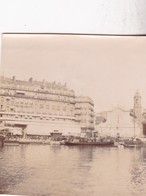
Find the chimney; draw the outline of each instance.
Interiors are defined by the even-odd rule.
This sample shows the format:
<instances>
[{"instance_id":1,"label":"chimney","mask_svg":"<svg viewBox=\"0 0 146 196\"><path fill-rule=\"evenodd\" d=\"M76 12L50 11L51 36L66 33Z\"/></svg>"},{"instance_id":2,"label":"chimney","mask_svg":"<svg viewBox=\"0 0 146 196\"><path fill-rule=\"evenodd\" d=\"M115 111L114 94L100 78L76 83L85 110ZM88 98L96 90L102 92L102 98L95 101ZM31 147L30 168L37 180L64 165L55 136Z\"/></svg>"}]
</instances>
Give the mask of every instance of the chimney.
<instances>
[{"instance_id":1,"label":"chimney","mask_svg":"<svg viewBox=\"0 0 146 196\"><path fill-rule=\"evenodd\" d=\"M32 82L33 80L32 76L29 80L29 82Z\"/></svg>"}]
</instances>

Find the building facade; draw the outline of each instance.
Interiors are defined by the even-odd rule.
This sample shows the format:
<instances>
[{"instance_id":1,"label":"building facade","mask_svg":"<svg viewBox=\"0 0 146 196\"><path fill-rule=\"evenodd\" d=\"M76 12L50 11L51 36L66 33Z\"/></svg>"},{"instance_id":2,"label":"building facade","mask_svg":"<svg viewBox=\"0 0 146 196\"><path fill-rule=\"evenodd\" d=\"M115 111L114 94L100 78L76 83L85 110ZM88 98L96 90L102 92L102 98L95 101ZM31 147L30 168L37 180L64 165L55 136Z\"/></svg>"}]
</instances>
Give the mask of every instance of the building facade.
<instances>
[{"instance_id":1,"label":"building facade","mask_svg":"<svg viewBox=\"0 0 146 196\"><path fill-rule=\"evenodd\" d=\"M145 112L142 111L141 98L141 97L138 91L137 91L134 96L134 102L133 109L128 109L117 107L110 111L102 112L101 113L96 115L95 122L95 130L97 130L101 134L106 135L110 135L114 136L119 135L125 137L142 137L146 135L146 117L144 121Z\"/></svg>"},{"instance_id":2,"label":"building facade","mask_svg":"<svg viewBox=\"0 0 146 196\"><path fill-rule=\"evenodd\" d=\"M144 109L143 114L143 118L142 125L143 129L143 133L146 137L146 109Z\"/></svg>"},{"instance_id":3,"label":"building facade","mask_svg":"<svg viewBox=\"0 0 146 196\"><path fill-rule=\"evenodd\" d=\"M102 118L102 121L97 125L96 126L96 130L102 135L108 135L116 137L116 136L127 137L141 137L142 135L142 130L140 125L139 127L139 123L135 120L133 116L130 115L131 110L128 110L124 108L116 107L115 108L111 110L106 112L106 120L104 117L104 121Z\"/></svg>"},{"instance_id":4,"label":"building facade","mask_svg":"<svg viewBox=\"0 0 146 196\"><path fill-rule=\"evenodd\" d=\"M17 81L15 77L11 78L7 78L2 76L0 78L0 121L7 126L22 127L20 128L24 129L27 133L34 134L40 131L43 134L47 134L52 131L56 129L62 132L67 133L79 133L81 130L80 124L76 117L75 113L76 107L75 108L76 102L76 97L74 91L67 88L66 84L63 85L59 83L54 82L40 81L34 80L31 78L27 81L18 80Z\"/></svg>"},{"instance_id":5,"label":"building facade","mask_svg":"<svg viewBox=\"0 0 146 196\"><path fill-rule=\"evenodd\" d=\"M75 103L75 115L76 119L80 124L82 132L92 132L94 129L94 104L92 100L89 97L79 96L77 98L76 96Z\"/></svg>"}]
</instances>

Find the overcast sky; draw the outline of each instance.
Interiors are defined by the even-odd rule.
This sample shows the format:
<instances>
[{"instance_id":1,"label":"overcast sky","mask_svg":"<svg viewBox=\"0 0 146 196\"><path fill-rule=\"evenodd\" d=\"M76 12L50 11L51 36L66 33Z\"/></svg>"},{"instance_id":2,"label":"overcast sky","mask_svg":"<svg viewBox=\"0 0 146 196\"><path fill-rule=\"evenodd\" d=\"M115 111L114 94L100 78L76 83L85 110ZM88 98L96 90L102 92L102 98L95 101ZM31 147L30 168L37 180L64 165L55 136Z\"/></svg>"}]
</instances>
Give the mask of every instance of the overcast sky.
<instances>
[{"instance_id":1,"label":"overcast sky","mask_svg":"<svg viewBox=\"0 0 146 196\"><path fill-rule=\"evenodd\" d=\"M20 79L29 79L31 76L36 79L60 82L63 84L66 82L68 87L74 90L77 95L91 96L95 104L95 108L97 112L104 110L108 110L117 105L129 108L133 108L133 96L138 89L142 97L142 104L146 109L146 37L115 37L101 36L59 35L23 35L25 34L17 35L4 34L2 42L2 60L1 73L7 76L15 76Z\"/></svg>"},{"instance_id":2,"label":"overcast sky","mask_svg":"<svg viewBox=\"0 0 146 196\"><path fill-rule=\"evenodd\" d=\"M103 41L91 36L90 39L77 37L71 40L70 37L57 40L51 37L43 38L35 38L31 39L27 37L23 38L13 38L13 41L7 37L3 44L3 61L1 65L0 71L10 76L15 75L19 78L28 78L32 76L39 79L46 79L52 81L56 80L63 83L67 81L68 87L74 89L76 94L89 95L95 101L95 107L97 111L109 109L116 104L123 105L128 108L133 106L133 95L138 88L142 96L143 105L146 109L145 80L145 41L139 41L139 38L127 40L127 38L121 41L114 38L114 42L107 40ZM16 0L0 0L0 34L4 32L25 32L30 33L35 32L40 33L47 32L60 33L84 33L107 34L146 34L146 5L145 0L88 0Z\"/></svg>"}]
</instances>

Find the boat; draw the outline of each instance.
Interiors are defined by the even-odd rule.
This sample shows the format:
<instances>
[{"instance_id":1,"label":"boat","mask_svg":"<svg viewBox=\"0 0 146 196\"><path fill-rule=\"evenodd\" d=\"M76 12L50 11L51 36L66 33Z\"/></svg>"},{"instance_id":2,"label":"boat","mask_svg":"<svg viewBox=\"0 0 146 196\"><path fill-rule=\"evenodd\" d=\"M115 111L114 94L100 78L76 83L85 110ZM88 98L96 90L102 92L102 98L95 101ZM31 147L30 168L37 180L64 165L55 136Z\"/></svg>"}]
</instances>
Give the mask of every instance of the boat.
<instances>
[{"instance_id":1,"label":"boat","mask_svg":"<svg viewBox=\"0 0 146 196\"><path fill-rule=\"evenodd\" d=\"M140 138L130 138L125 140L124 141L124 145L123 143L124 147L134 148L135 147L146 147L146 142L142 141L142 139Z\"/></svg>"},{"instance_id":2,"label":"boat","mask_svg":"<svg viewBox=\"0 0 146 196\"><path fill-rule=\"evenodd\" d=\"M50 143L50 145L60 145L61 144L60 141L51 140Z\"/></svg>"},{"instance_id":3,"label":"boat","mask_svg":"<svg viewBox=\"0 0 146 196\"><path fill-rule=\"evenodd\" d=\"M4 146L19 146L19 143L13 142L4 142Z\"/></svg>"},{"instance_id":4,"label":"boat","mask_svg":"<svg viewBox=\"0 0 146 196\"><path fill-rule=\"evenodd\" d=\"M30 144L31 143L29 139L23 138L19 140L19 144Z\"/></svg>"},{"instance_id":5,"label":"boat","mask_svg":"<svg viewBox=\"0 0 146 196\"><path fill-rule=\"evenodd\" d=\"M4 145L4 136L2 135L0 135L0 147L3 147Z\"/></svg>"},{"instance_id":6,"label":"boat","mask_svg":"<svg viewBox=\"0 0 146 196\"><path fill-rule=\"evenodd\" d=\"M125 144L122 146L129 148L134 148L138 145L134 144Z\"/></svg>"},{"instance_id":7,"label":"boat","mask_svg":"<svg viewBox=\"0 0 146 196\"><path fill-rule=\"evenodd\" d=\"M114 147L120 148L124 148L124 143L123 142L119 142L115 141L114 143Z\"/></svg>"},{"instance_id":8,"label":"boat","mask_svg":"<svg viewBox=\"0 0 146 196\"><path fill-rule=\"evenodd\" d=\"M4 145L7 146L18 146L19 145L19 141L15 139L5 139L4 141Z\"/></svg>"},{"instance_id":9,"label":"boat","mask_svg":"<svg viewBox=\"0 0 146 196\"><path fill-rule=\"evenodd\" d=\"M105 147L108 146L114 146L114 140L110 139L101 139L103 138L99 139L93 139L81 138L77 138L79 139L74 139L66 141L65 140L65 145L72 146L100 146L104 147L105 145Z\"/></svg>"}]
</instances>

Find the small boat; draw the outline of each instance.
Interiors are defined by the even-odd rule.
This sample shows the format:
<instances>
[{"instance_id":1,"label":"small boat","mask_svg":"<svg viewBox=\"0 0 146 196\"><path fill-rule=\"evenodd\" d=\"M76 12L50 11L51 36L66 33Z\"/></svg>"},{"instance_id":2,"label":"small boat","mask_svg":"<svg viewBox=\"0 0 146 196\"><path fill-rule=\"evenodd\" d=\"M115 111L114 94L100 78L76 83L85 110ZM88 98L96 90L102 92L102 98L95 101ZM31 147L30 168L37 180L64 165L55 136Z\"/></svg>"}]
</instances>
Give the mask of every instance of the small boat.
<instances>
[{"instance_id":1,"label":"small boat","mask_svg":"<svg viewBox=\"0 0 146 196\"><path fill-rule=\"evenodd\" d=\"M5 139L3 135L0 134L0 147L3 147L4 145L4 139Z\"/></svg>"},{"instance_id":2,"label":"small boat","mask_svg":"<svg viewBox=\"0 0 146 196\"><path fill-rule=\"evenodd\" d=\"M51 140L50 143L50 145L60 145L61 144L60 141L55 141Z\"/></svg>"},{"instance_id":3,"label":"small boat","mask_svg":"<svg viewBox=\"0 0 146 196\"><path fill-rule=\"evenodd\" d=\"M4 142L4 146L19 146L19 143L14 143L10 142L12 143L6 142Z\"/></svg>"},{"instance_id":4,"label":"small boat","mask_svg":"<svg viewBox=\"0 0 146 196\"><path fill-rule=\"evenodd\" d=\"M144 147L145 145L146 144L139 139L135 138L130 138L125 140L123 146L124 144L124 147L132 148L139 147Z\"/></svg>"},{"instance_id":5,"label":"small boat","mask_svg":"<svg viewBox=\"0 0 146 196\"><path fill-rule=\"evenodd\" d=\"M4 145L7 146L18 146L19 145L19 141L14 139L5 139L4 141Z\"/></svg>"},{"instance_id":6,"label":"small boat","mask_svg":"<svg viewBox=\"0 0 146 196\"><path fill-rule=\"evenodd\" d=\"M30 144L31 143L29 139L27 139L23 138L19 140L19 144Z\"/></svg>"},{"instance_id":7,"label":"small boat","mask_svg":"<svg viewBox=\"0 0 146 196\"><path fill-rule=\"evenodd\" d=\"M133 144L124 144L124 147L131 148L135 148L137 146Z\"/></svg>"},{"instance_id":8,"label":"small boat","mask_svg":"<svg viewBox=\"0 0 146 196\"><path fill-rule=\"evenodd\" d=\"M124 142L122 141L114 141L114 147L120 148L124 148Z\"/></svg>"}]
</instances>

